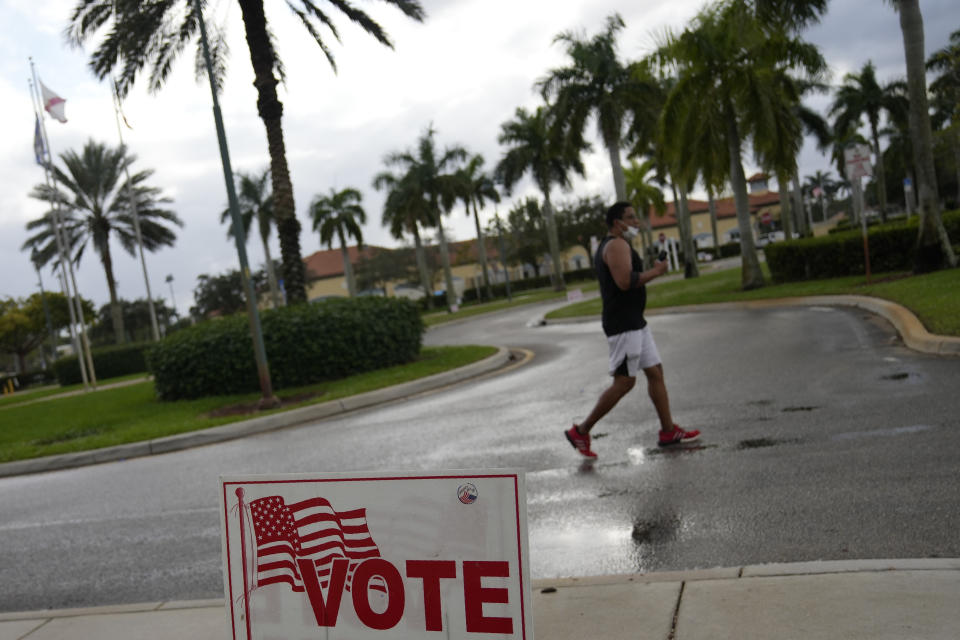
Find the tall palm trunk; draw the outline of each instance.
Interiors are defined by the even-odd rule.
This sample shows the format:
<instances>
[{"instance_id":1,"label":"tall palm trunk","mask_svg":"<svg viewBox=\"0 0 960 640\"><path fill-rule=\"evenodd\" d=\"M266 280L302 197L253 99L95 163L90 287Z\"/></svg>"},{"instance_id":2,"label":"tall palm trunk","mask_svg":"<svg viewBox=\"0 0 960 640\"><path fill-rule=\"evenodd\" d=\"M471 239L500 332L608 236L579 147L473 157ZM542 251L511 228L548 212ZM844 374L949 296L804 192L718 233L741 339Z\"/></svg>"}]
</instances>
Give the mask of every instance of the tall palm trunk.
<instances>
[{"instance_id":1,"label":"tall palm trunk","mask_svg":"<svg viewBox=\"0 0 960 640\"><path fill-rule=\"evenodd\" d=\"M280 294L278 282L267 238L261 233L261 239L265 256L268 281L274 308L278 308L284 305Z\"/></svg>"},{"instance_id":2,"label":"tall palm trunk","mask_svg":"<svg viewBox=\"0 0 960 640\"><path fill-rule=\"evenodd\" d=\"M354 277L352 265L349 257L349 253L346 239L345 239L341 233L340 237L341 249L345 278L348 289L348 295L352 298L356 296L356 285Z\"/></svg>"},{"instance_id":3,"label":"tall palm trunk","mask_svg":"<svg viewBox=\"0 0 960 640\"><path fill-rule=\"evenodd\" d=\"M249 50L255 77L254 85L258 93L258 113L265 126L271 163L271 170L275 217L280 244L285 286L290 303L306 302L305 272L300 249L300 225L296 217L292 185L285 155L285 146L282 127L283 107L277 96L276 86L278 82L274 74L276 56L269 38L263 6L263 0L239 0Z\"/></svg>"},{"instance_id":4,"label":"tall palm trunk","mask_svg":"<svg viewBox=\"0 0 960 640\"><path fill-rule=\"evenodd\" d=\"M620 145L618 140L614 139L607 139L604 144L607 147L611 164L616 196L617 201L626 201L627 198L624 173L620 156Z\"/></svg>"},{"instance_id":5,"label":"tall palm trunk","mask_svg":"<svg viewBox=\"0 0 960 640\"><path fill-rule=\"evenodd\" d=\"M692 233L692 226L687 197L687 187L682 181L679 185L680 206L677 218L681 244L683 249L684 257L684 278L691 278L698 277L699 273L696 258L696 251L693 240Z\"/></svg>"},{"instance_id":6,"label":"tall palm trunk","mask_svg":"<svg viewBox=\"0 0 960 640\"><path fill-rule=\"evenodd\" d=\"M780 214L781 224L786 240L793 239L793 221L792 219L793 213L789 195L789 181L784 173L780 172L777 175L780 204Z\"/></svg>"},{"instance_id":7,"label":"tall palm trunk","mask_svg":"<svg viewBox=\"0 0 960 640\"><path fill-rule=\"evenodd\" d=\"M806 214L806 209L804 204L798 175L794 174L792 181L792 203L799 226L803 228L802 234L805 236L813 236L812 221L812 217L808 218Z\"/></svg>"},{"instance_id":8,"label":"tall palm trunk","mask_svg":"<svg viewBox=\"0 0 960 640\"><path fill-rule=\"evenodd\" d=\"M558 234L554 212L549 197L549 189L541 186L544 196L544 213L546 218L547 226L548 240L554 272L554 290L563 292L566 288L563 273L563 266L560 254Z\"/></svg>"},{"instance_id":9,"label":"tall palm trunk","mask_svg":"<svg viewBox=\"0 0 960 640\"><path fill-rule=\"evenodd\" d=\"M489 301L493 299L492 289L489 277L484 237L482 231L479 221L478 207L475 200L473 203L473 211L476 230L477 234L478 250L478 256L481 264L484 283Z\"/></svg>"},{"instance_id":10,"label":"tall palm trunk","mask_svg":"<svg viewBox=\"0 0 960 640\"><path fill-rule=\"evenodd\" d=\"M957 266L957 260L941 219L933 154L932 136L926 90L923 23L918 0L900 0L899 13L905 51L909 96L909 119L917 170L920 220L914 271L921 273L941 268Z\"/></svg>"},{"instance_id":11,"label":"tall palm trunk","mask_svg":"<svg viewBox=\"0 0 960 640\"><path fill-rule=\"evenodd\" d=\"M424 249L418 228L418 224L414 223L412 231L414 238L416 260L422 286L425 296L427 309L431 309L433 305L433 287L428 274Z\"/></svg>"},{"instance_id":12,"label":"tall palm trunk","mask_svg":"<svg viewBox=\"0 0 960 640\"><path fill-rule=\"evenodd\" d=\"M446 293L446 297L448 308L457 304L457 298L454 288L448 248L443 227L443 216L438 206L434 202L433 209L436 213L436 217L441 256L441 263L443 268L444 274Z\"/></svg>"},{"instance_id":13,"label":"tall palm trunk","mask_svg":"<svg viewBox=\"0 0 960 640\"><path fill-rule=\"evenodd\" d=\"M876 180L878 204L880 209L881 222L886 222L886 204L887 206L884 164L880 146L879 136L876 125L871 122L871 131L873 144L873 148L876 159Z\"/></svg>"},{"instance_id":14,"label":"tall palm trunk","mask_svg":"<svg viewBox=\"0 0 960 640\"><path fill-rule=\"evenodd\" d=\"M716 257L721 259L720 250L720 245L717 224L717 211L716 204L713 192L714 189L707 187L708 207L710 217L711 229Z\"/></svg>"},{"instance_id":15,"label":"tall palm trunk","mask_svg":"<svg viewBox=\"0 0 960 640\"><path fill-rule=\"evenodd\" d=\"M743 170L740 153L741 141L737 123L732 106L728 106L726 119L728 128L727 142L731 169L730 173L734 196L741 246L742 270L741 282L744 291L761 287L765 284L756 251L749 208L749 201L747 193L746 178Z\"/></svg>"},{"instance_id":16,"label":"tall palm trunk","mask_svg":"<svg viewBox=\"0 0 960 640\"><path fill-rule=\"evenodd\" d=\"M124 344L126 340L125 330L122 309L117 295L115 278L113 272L113 268L112 257L109 246L109 239L105 233L101 241L96 244L101 247L100 255L107 281L110 300L111 319L113 324L115 344Z\"/></svg>"}]
</instances>

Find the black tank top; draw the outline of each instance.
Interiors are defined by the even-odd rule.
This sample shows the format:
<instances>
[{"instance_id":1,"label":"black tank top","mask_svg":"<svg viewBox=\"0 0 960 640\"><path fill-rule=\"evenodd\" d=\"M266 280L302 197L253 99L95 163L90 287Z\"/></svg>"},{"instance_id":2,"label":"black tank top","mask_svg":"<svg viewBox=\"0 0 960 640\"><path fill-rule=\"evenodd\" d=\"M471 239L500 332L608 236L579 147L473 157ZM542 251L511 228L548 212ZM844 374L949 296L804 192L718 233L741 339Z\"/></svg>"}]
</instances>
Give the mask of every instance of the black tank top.
<instances>
[{"instance_id":1,"label":"black tank top","mask_svg":"<svg viewBox=\"0 0 960 640\"><path fill-rule=\"evenodd\" d=\"M613 237L608 235L600 244L596 253L594 262L603 304L602 324L605 335L610 336L628 331L643 329L647 324L643 316L646 302L646 294L645 285L625 291L619 288L613 278L609 268L603 259L604 248ZM630 246L632 271L642 271L642 261L639 254Z\"/></svg>"}]
</instances>

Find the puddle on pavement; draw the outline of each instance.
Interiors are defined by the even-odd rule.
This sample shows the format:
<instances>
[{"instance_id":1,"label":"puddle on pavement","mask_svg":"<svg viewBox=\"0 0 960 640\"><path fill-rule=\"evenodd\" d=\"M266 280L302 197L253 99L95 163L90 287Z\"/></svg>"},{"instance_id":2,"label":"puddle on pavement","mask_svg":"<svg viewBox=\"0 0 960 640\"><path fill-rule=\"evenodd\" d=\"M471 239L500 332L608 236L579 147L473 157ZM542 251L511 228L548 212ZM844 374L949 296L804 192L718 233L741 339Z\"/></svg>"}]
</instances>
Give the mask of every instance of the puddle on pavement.
<instances>
[{"instance_id":1,"label":"puddle on pavement","mask_svg":"<svg viewBox=\"0 0 960 640\"><path fill-rule=\"evenodd\" d=\"M771 447L786 444L797 444L801 442L800 438L784 439L762 438L754 439L743 440L738 443L736 447L737 450L741 450Z\"/></svg>"},{"instance_id":2,"label":"puddle on pavement","mask_svg":"<svg viewBox=\"0 0 960 640\"><path fill-rule=\"evenodd\" d=\"M746 404L749 406L768 406L774 403L772 400L761 399L761 400L748 401Z\"/></svg>"},{"instance_id":3,"label":"puddle on pavement","mask_svg":"<svg viewBox=\"0 0 960 640\"><path fill-rule=\"evenodd\" d=\"M879 436L884 437L913 434L934 429L933 425L911 425L899 427L853 432L838 433L832 436L831 440L846 440L855 439L863 437L875 437Z\"/></svg>"},{"instance_id":4,"label":"puddle on pavement","mask_svg":"<svg viewBox=\"0 0 960 640\"><path fill-rule=\"evenodd\" d=\"M654 544L662 543L671 541L677 538L681 523L679 518L675 516L668 516L664 518L651 520L639 519L634 522L631 532L631 538L635 545Z\"/></svg>"},{"instance_id":5,"label":"puddle on pavement","mask_svg":"<svg viewBox=\"0 0 960 640\"><path fill-rule=\"evenodd\" d=\"M899 372L888 375L882 376L881 379L886 380L904 380L910 377L910 374L906 372Z\"/></svg>"},{"instance_id":6,"label":"puddle on pavement","mask_svg":"<svg viewBox=\"0 0 960 640\"><path fill-rule=\"evenodd\" d=\"M793 406L789 407L784 407L781 412L806 412L813 411L819 408L815 406Z\"/></svg>"}]
</instances>

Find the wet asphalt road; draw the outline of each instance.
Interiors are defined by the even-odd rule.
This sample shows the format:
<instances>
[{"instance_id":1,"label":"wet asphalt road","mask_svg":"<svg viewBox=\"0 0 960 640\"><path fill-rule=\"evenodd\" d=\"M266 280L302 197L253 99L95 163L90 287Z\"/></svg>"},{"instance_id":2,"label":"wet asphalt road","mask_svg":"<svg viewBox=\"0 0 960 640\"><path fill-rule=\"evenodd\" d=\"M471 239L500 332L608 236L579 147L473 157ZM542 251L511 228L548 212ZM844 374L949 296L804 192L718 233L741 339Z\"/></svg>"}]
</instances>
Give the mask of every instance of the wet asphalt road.
<instances>
[{"instance_id":1,"label":"wet asphalt road","mask_svg":"<svg viewBox=\"0 0 960 640\"><path fill-rule=\"evenodd\" d=\"M804 560L916 557L960 557L960 496L957 459L960 449L960 360L919 355L904 348L887 323L861 311L824 308L689 313L652 316L651 325L662 354L676 422L705 432L700 446L683 451L660 451L655 446L656 419L642 383L594 429L598 463L583 465L560 431L585 415L606 384L606 347L598 322L540 327L531 322L551 306L538 305L430 330L427 344L477 343L524 348L536 353L531 362L512 371L377 408L295 428L187 451L44 474L0 479L0 612L222 596L217 480L219 473L250 473L466 469L508 467L526 469L532 574L544 577L673 570Z\"/></svg>"}]
</instances>

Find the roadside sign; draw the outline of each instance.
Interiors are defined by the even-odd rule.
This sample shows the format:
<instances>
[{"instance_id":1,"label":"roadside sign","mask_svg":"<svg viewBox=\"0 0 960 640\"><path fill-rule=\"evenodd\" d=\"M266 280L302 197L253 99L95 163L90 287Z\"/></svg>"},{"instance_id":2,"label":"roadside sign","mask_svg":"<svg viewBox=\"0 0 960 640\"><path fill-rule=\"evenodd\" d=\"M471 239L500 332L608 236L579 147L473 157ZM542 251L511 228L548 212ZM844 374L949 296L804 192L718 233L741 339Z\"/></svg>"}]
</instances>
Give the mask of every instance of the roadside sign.
<instances>
[{"instance_id":1,"label":"roadside sign","mask_svg":"<svg viewBox=\"0 0 960 640\"><path fill-rule=\"evenodd\" d=\"M515 470L489 470L472 472L256 475L220 477L222 552L228 628L234 640L329 637L355 640L433 638L482 639L491 637L533 639L524 474Z\"/></svg>"},{"instance_id":2,"label":"roadside sign","mask_svg":"<svg viewBox=\"0 0 960 640\"><path fill-rule=\"evenodd\" d=\"M852 180L867 176L873 176L871 157L871 151L869 145L863 144L850 144L844 150L845 168L848 179Z\"/></svg>"},{"instance_id":3,"label":"roadside sign","mask_svg":"<svg viewBox=\"0 0 960 640\"><path fill-rule=\"evenodd\" d=\"M583 300L583 294L582 289L578 288L567 291L567 302L573 302Z\"/></svg>"},{"instance_id":4,"label":"roadside sign","mask_svg":"<svg viewBox=\"0 0 960 640\"><path fill-rule=\"evenodd\" d=\"M766 224L770 224L772 221L772 217L770 213L771 212L765 212L761 214L760 219L761 223Z\"/></svg>"},{"instance_id":5,"label":"roadside sign","mask_svg":"<svg viewBox=\"0 0 960 640\"><path fill-rule=\"evenodd\" d=\"M903 179L903 187L905 191L911 191L912 189L912 183L911 179L908 177Z\"/></svg>"}]
</instances>

